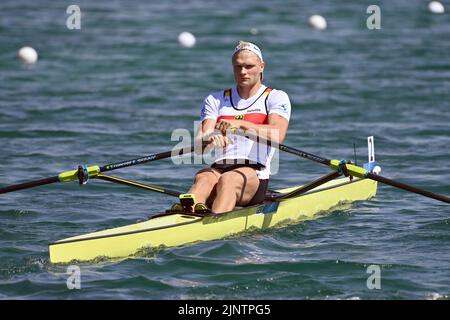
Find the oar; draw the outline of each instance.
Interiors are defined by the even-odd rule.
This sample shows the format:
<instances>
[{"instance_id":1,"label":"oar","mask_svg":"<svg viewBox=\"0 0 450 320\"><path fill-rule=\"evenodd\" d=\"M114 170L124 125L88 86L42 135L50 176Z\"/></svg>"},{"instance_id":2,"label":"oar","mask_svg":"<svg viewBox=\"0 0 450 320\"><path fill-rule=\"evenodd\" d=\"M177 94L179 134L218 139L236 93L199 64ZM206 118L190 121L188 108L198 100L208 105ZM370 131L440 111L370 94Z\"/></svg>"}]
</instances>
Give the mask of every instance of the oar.
<instances>
[{"instance_id":1,"label":"oar","mask_svg":"<svg viewBox=\"0 0 450 320\"><path fill-rule=\"evenodd\" d=\"M361 167L338 160L331 160L291 147L263 138L247 132L243 133L240 131L234 131L234 134L243 136L255 141L275 147L282 151L299 156L306 159L329 166L331 168L336 171L360 178L367 178L398 188L418 194L437 200L447 203L450 203L450 198L444 195L432 192L422 189L397 181L372 173Z\"/></svg>"},{"instance_id":2,"label":"oar","mask_svg":"<svg viewBox=\"0 0 450 320\"><path fill-rule=\"evenodd\" d=\"M80 181L80 183L84 182L89 178L94 178L101 173L122 168L159 160L169 158L173 155L174 156L191 153L195 151L200 150L200 146L195 146L194 144L188 147L152 154L138 158L133 159L100 166L79 167L78 170L73 170L62 172L55 176L37 180L22 183L0 188L0 194L16 191L59 182L63 182ZM202 144L205 146L206 142Z\"/></svg>"}]
</instances>

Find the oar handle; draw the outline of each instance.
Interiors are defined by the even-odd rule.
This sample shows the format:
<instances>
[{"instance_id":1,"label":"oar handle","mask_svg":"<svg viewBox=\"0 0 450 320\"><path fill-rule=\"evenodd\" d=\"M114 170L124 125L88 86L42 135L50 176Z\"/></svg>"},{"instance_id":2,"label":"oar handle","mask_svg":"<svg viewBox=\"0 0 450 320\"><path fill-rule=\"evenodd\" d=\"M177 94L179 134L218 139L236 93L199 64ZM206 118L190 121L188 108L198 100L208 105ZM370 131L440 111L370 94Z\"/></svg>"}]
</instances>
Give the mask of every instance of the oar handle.
<instances>
[{"instance_id":1,"label":"oar handle","mask_svg":"<svg viewBox=\"0 0 450 320\"><path fill-rule=\"evenodd\" d=\"M0 194L26 189L38 186L45 185L57 182L59 182L59 176L55 176L51 177L28 182L23 183L9 186L7 187L0 188Z\"/></svg>"}]
</instances>

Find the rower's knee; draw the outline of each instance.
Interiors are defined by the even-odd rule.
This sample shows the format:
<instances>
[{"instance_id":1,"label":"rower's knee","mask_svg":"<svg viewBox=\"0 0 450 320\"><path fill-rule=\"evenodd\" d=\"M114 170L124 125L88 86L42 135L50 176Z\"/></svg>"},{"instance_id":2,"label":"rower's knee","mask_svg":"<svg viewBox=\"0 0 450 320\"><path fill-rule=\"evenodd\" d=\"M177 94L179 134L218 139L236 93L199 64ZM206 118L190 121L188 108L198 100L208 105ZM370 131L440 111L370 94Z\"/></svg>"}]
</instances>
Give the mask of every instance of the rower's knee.
<instances>
[{"instance_id":1,"label":"rower's knee","mask_svg":"<svg viewBox=\"0 0 450 320\"><path fill-rule=\"evenodd\" d=\"M239 191L239 190L242 186L242 184L241 177L237 176L234 174L229 174L225 173L220 177L218 181L217 186L219 190L228 189L236 190Z\"/></svg>"},{"instance_id":2,"label":"rower's knee","mask_svg":"<svg viewBox=\"0 0 450 320\"><path fill-rule=\"evenodd\" d=\"M207 187L205 186L211 187L215 186L217 182L217 179L215 175L211 173L206 172L195 175L194 184L198 186L202 186Z\"/></svg>"}]
</instances>

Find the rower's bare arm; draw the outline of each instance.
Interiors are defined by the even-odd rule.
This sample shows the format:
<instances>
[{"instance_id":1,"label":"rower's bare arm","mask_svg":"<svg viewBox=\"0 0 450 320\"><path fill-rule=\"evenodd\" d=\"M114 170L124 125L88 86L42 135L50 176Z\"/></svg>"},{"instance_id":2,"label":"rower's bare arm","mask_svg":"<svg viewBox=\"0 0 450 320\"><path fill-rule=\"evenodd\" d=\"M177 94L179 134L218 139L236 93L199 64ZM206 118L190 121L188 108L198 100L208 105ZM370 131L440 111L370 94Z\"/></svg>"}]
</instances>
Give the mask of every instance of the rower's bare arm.
<instances>
[{"instance_id":1,"label":"rower's bare arm","mask_svg":"<svg viewBox=\"0 0 450 320\"><path fill-rule=\"evenodd\" d=\"M277 114L270 114L268 118L268 127L272 127L269 130L269 137L266 139L276 141L280 143L283 143L286 135L289 123L289 121L285 118L284 117Z\"/></svg>"},{"instance_id":2,"label":"rower's bare arm","mask_svg":"<svg viewBox=\"0 0 450 320\"><path fill-rule=\"evenodd\" d=\"M270 114L268 118L268 124L256 124L243 120L221 120L215 124L215 128L223 132L224 133L228 130L234 128L239 129L243 129L244 131L248 131L263 138L281 143L284 141L288 127L289 123L287 119L277 114Z\"/></svg>"},{"instance_id":3,"label":"rower's bare arm","mask_svg":"<svg viewBox=\"0 0 450 320\"><path fill-rule=\"evenodd\" d=\"M214 131L215 126L217 121L213 119L205 119L202 123L199 129L198 133L197 138L202 139L211 135Z\"/></svg>"}]
</instances>

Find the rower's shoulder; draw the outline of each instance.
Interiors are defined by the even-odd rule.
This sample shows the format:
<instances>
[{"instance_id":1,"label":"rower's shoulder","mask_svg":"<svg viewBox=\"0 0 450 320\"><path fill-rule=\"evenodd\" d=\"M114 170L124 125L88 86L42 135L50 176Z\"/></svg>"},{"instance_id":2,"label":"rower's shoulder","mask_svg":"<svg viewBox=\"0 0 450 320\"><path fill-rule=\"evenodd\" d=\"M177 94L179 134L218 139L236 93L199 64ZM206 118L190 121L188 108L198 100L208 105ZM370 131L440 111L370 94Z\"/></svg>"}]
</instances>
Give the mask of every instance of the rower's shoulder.
<instances>
[{"instance_id":1,"label":"rower's shoulder","mask_svg":"<svg viewBox=\"0 0 450 320\"><path fill-rule=\"evenodd\" d=\"M219 91L212 92L207 95L207 97L211 97L220 99L223 98L227 91L231 91L231 88L226 88L228 89L224 89Z\"/></svg>"},{"instance_id":2,"label":"rower's shoulder","mask_svg":"<svg viewBox=\"0 0 450 320\"><path fill-rule=\"evenodd\" d=\"M271 90L269 95L268 97L270 103L270 101L279 100L288 100L289 102L289 98L288 94L284 91L279 89L271 88Z\"/></svg>"},{"instance_id":3,"label":"rower's shoulder","mask_svg":"<svg viewBox=\"0 0 450 320\"><path fill-rule=\"evenodd\" d=\"M270 94L282 95L286 95L288 94L284 91L280 89L278 89L271 87L265 87L269 89L270 89Z\"/></svg>"},{"instance_id":4,"label":"rower's shoulder","mask_svg":"<svg viewBox=\"0 0 450 320\"><path fill-rule=\"evenodd\" d=\"M204 103L212 105L219 105L224 98L225 98L226 92L227 91L232 89L224 89L226 90L217 91L209 93L204 99Z\"/></svg>"}]
</instances>

